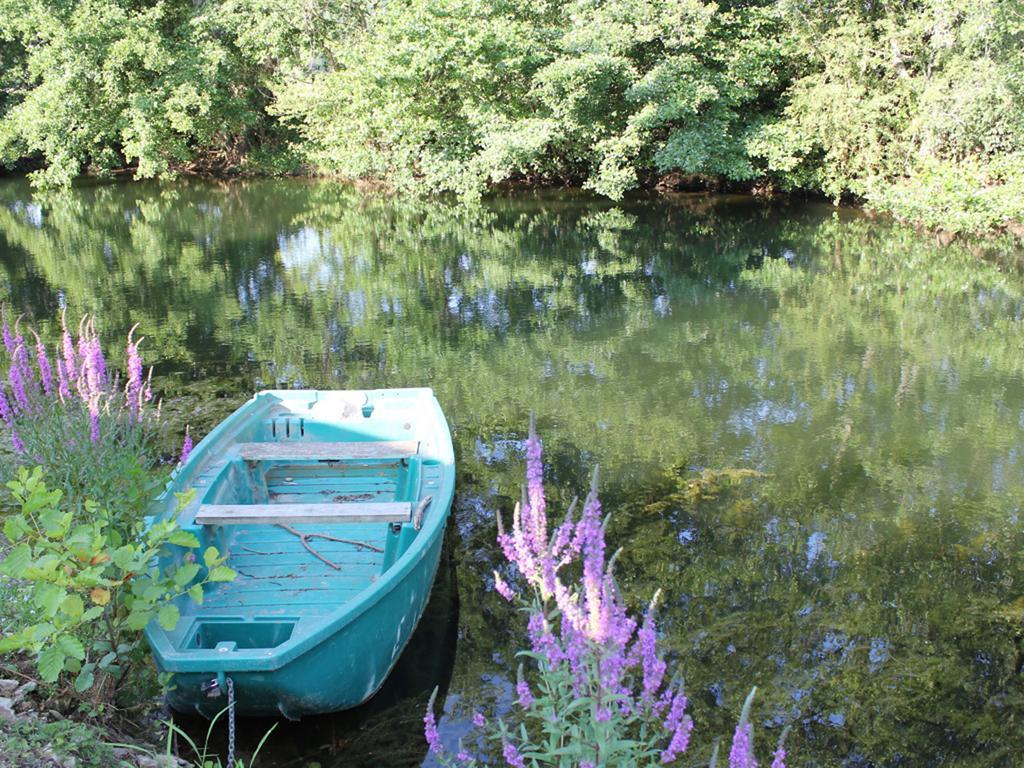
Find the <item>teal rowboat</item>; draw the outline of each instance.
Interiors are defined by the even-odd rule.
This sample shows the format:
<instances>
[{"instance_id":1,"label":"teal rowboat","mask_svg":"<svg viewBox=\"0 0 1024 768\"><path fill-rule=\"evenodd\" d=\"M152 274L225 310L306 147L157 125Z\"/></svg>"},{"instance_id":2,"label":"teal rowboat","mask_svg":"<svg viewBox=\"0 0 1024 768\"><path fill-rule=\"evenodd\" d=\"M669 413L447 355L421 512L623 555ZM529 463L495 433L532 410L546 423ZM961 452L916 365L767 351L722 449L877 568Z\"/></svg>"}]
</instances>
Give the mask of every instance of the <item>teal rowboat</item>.
<instances>
[{"instance_id":1,"label":"teal rowboat","mask_svg":"<svg viewBox=\"0 0 1024 768\"><path fill-rule=\"evenodd\" d=\"M152 622L145 631L160 671L172 674L169 702L175 710L211 715L225 708L228 679L232 682L238 714L283 716L292 719L354 707L370 698L384 682L421 617L434 580L454 491L454 456L449 430L440 406L429 388L362 391L265 390L237 410L199 443L153 506L154 518L176 515L177 493L195 490L194 499L177 515L181 527L228 556L228 564L238 575L232 582L207 584L201 605L184 596L176 602L182 618L171 632ZM185 549L169 556L165 566L192 556Z\"/></svg>"}]
</instances>

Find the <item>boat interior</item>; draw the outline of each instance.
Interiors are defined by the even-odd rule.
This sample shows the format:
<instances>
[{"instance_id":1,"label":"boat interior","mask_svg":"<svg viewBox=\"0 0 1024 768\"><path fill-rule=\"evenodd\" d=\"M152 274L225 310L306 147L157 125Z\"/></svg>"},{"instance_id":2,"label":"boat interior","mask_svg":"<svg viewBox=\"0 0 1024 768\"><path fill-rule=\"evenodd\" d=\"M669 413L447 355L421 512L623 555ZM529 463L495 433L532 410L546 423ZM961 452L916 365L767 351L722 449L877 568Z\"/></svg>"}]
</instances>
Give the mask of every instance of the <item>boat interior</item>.
<instances>
[{"instance_id":1,"label":"boat interior","mask_svg":"<svg viewBox=\"0 0 1024 768\"><path fill-rule=\"evenodd\" d=\"M423 456L416 440L379 440L337 424L286 415L266 418L257 430L216 460L204 464L190 484L198 491L188 528L199 534L204 546L216 546L237 575L232 581L207 585L201 606L185 598L178 603L183 618L168 638L177 650L214 650L220 652L276 648L333 613L380 579L414 541L444 474L441 462ZM402 436L402 424L390 431L377 422L374 432Z\"/></svg>"}]
</instances>

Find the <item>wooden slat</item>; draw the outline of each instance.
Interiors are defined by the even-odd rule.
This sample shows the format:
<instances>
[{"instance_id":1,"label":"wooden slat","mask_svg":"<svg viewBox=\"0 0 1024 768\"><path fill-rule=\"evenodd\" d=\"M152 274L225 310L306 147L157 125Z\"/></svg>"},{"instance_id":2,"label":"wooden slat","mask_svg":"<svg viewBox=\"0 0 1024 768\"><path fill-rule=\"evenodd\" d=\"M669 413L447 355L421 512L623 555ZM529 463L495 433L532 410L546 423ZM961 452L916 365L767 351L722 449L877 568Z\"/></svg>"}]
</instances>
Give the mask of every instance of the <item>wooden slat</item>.
<instances>
[{"instance_id":1,"label":"wooden slat","mask_svg":"<svg viewBox=\"0 0 1024 768\"><path fill-rule=\"evenodd\" d=\"M370 441L368 442L287 442L243 443L239 445L240 458L249 461L272 460L331 460L403 458L417 455L419 445L418 441Z\"/></svg>"},{"instance_id":2,"label":"wooden slat","mask_svg":"<svg viewBox=\"0 0 1024 768\"><path fill-rule=\"evenodd\" d=\"M257 504L229 505L201 504L195 519L196 525L280 524L323 523L410 522L411 502L392 502L303 504Z\"/></svg>"}]
</instances>

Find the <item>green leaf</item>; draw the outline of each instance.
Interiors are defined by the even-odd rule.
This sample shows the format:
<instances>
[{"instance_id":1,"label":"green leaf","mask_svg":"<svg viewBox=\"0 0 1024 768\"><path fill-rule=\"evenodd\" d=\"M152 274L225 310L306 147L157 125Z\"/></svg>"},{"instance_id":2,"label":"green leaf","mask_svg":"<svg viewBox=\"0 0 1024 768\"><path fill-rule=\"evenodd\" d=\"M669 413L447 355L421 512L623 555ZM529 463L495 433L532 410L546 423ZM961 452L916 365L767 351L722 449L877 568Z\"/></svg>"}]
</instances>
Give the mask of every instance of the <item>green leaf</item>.
<instances>
[{"instance_id":1,"label":"green leaf","mask_svg":"<svg viewBox=\"0 0 1024 768\"><path fill-rule=\"evenodd\" d=\"M177 530L169 537L168 541L172 544L189 548L197 548L201 545L198 539L193 533L181 530Z\"/></svg>"},{"instance_id":2,"label":"green leaf","mask_svg":"<svg viewBox=\"0 0 1024 768\"><path fill-rule=\"evenodd\" d=\"M129 629L136 630L143 630L155 614L155 610L133 610L128 616L124 623Z\"/></svg>"},{"instance_id":3,"label":"green leaf","mask_svg":"<svg viewBox=\"0 0 1024 768\"><path fill-rule=\"evenodd\" d=\"M3 529L4 535L10 543L15 543L30 530L24 516L19 514L14 514L6 519Z\"/></svg>"},{"instance_id":4,"label":"green leaf","mask_svg":"<svg viewBox=\"0 0 1024 768\"><path fill-rule=\"evenodd\" d=\"M49 538L58 538L66 533L65 523L70 519L70 515L68 515L55 508L48 508L41 512L39 516L39 521L43 528L45 535Z\"/></svg>"},{"instance_id":5,"label":"green leaf","mask_svg":"<svg viewBox=\"0 0 1024 768\"><path fill-rule=\"evenodd\" d=\"M45 682L55 682L63 670L66 658L65 653L57 644L49 646L40 653L37 662L38 669L42 680Z\"/></svg>"},{"instance_id":6,"label":"green leaf","mask_svg":"<svg viewBox=\"0 0 1024 768\"><path fill-rule=\"evenodd\" d=\"M33 643L31 636L31 627L25 631L4 637L0 637L0 654L5 654L14 651L26 650L32 647Z\"/></svg>"},{"instance_id":7,"label":"green leaf","mask_svg":"<svg viewBox=\"0 0 1024 768\"><path fill-rule=\"evenodd\" d=\"M113 552L112 559L114 564L119 568L126 571L130 570L134 560L134 549L130 546L126 545L120 547Z\"/></svg>"},{"instance_id":8,"label":"green leaf","mask_svg":"<svg viewBox=\"0 0 1024 768\"><path fill-rule=\"evenodd\" d=\"M117 659L117 655L114 651L110 651L103 656L98 663L99 669L105 669Z\"/></svg>"},{"instance_id":9,"label":"green leaf","mask_svg":"<svg viewBox=\"0 0 1024 768\"><path fill-rule=\"evenodd\" d=\"M57 644L65 655L81 661L85 658L85 650L80 640L76 636L64 634L57 638Z\"/></svg>"},{"instance_id":10,"label":"green leaf","mask_svg":"<svg viewBox=\"0 0 1024 768\"><path fill-rule=\"evenodd\" d=\"M102 606L93 606L84 612L81 618L85 622L90 622L101 616L105 608Z\"/></svg>"},{"instance_id":11,"label":"green leaf","mask_svg":"<svg viewBox=\"0 0 1024 768\"><path fill-rule=\"evenodd\" d=\"M67 592L62 588L55 584L44 582L36 585L33 595L33 603L44 611L47 617L53 617L57 612L60 606L67 596Z\"/></svg>"},{"instance_id":12,"label":"green leaf","mask_svg":"<svg viewBox=\"0 0 1024 768\"><path fill-rule=\"evenodd\" d=\"M32 551L28 544L20 544L12 549L4 560L0 564L0 573L15 579L21 578L32 559Z\"/></svg>"},{"instance_id":13,"label":"green leaf","mask_svg":"<svg viewBox=\"0 0 1024 768\"><path fill-rule=\"evenodd\" d=\"M74 685L76 692L83 693L88 690L93 686L95 677L93 672L92 665L85 665L75 680Z\"/></svg>"},{"instance_id":14,"label":"green leaf","mask_svg":"<svg viewBox=\"0 0 1024 768\"><path fill-rule=\"evenodd\" d=\"M41 623L31 626L26 630L30 632L32 639L36 642L40 642L52 636L57 631L53 624L47 623Z\"/></svg>"},{"instance_id":15,"label":"green leaf","mask_svg":"<svg viewBox=\"0 0 1024 768\"><path fill-rule=\"evenodd\" d=\"M199 571L200 567L197 563L189 563L179 567L174 574L174 583L179 587L184 587L194 580Z\"/></svg>"},{"instance_id":16,"label":"green leaf","mask_svg":"<svg viewBox=\"0 0 1024 768\"><path fill-rule=\"evenodd\" d=\"M234 580L237 574L229 567L221 565L214 568L210 571L208 577L211 582L226 582Z\"/></svg>"},{"instance_id":17,"label":"green leaf","mask_svg":"<svg viewBox=\"0 0 1024 768\"><path fill-rule=\"evenodd\" d=\"M84 613L84 604L82 599L79 595L71 594L64 599L60 606L61 612L73 620L77 620L82 618Z\"/></svg>"},{"instance_id":18,"label":"green leaf","mask_svg":"<svg viewBox=\"0 0 1024 768\"><path fill-rule=\"evenodd\" d=\"M203 554L203 559L207 568L212 568L219 558L220 557L219 552L216 547L211 546L206 549Z\"/></svg>"},{"instance_id":19,"label":"green leaf","mask_svg":"<svg viewBox=\"0 0 1024 768\"><path fill-rule=\"evenodd\" d=\"M188 591L189 596L196 604L203 604L204 594L202 584L195 584Z\"/></svg>"},{"instance_id":20,"label":"green leaf","mask_svg":"<svg viewBox=\"0 0 1024 768\"><path fill-rule=\"evenodd\" d=\"M180 617L178 608L174 604L169 604L162 607L158 614L158 621L161 627L167 631L172 631L175 627Z\"/></svg>"}]
</instances>

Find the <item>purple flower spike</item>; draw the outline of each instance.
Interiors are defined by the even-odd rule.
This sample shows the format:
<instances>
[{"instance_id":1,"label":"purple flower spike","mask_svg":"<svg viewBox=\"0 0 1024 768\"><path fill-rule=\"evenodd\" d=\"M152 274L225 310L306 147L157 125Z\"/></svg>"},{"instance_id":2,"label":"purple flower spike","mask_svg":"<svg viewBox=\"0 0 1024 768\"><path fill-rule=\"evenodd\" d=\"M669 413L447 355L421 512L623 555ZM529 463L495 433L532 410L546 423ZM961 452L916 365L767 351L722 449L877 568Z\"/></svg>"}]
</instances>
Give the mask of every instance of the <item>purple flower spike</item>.
<instances>
[{"instance_id":1,"label":"purple flower spike","mask_svg":"<svg viewBox=\"0 0 1024 768\"><path fill-rule=\"evenodd\" d=\"M475 712L472 717L472 721L475 727L482 728L486 725L486 721L482 713L478 712Z\"/></svg>"},{"instance_id":2,"label":"purple flower spike","mask_svg":"<svg viewBox=\"0 0 1024 768\"><path fill-rule=\"evenodd\" d=\"M62 313L61 317L62 333L62 350L65 372L71 382L76 378L77 368L76 356L74 343L72 337L67 328L66 321L66 308Z\"/></svg>"},{"instance_id":3,"label":"purple flower spike","mask_svg":"<svg viewBox=\"0 0 1024 768\"><path fill-rule=\"evenodd\" d=\"M534 700L532 693L524 676L522 663L518 666L516 691L517 693L517 700L520 706L525 710L530 708Z\"/></svg>"},{"instance_id":4,"label":"purple flower spike","mask_svg":"<svg viewBox=\"0 0 1024 768\"><path fill-rule=\"evenodd\" d=\"M63 360L58 357L57 363L58 393L61 401L66 403L70 398L70 387L66 368Z\"/></svg>"},{"instance_id":5,"label":"purple flower spike","mask_svg":"<svg viewBox=\"0 0 1024 768\"><path fill-rule=\"evenodd\" d=\"M93 444L97 444L100 439L100 425L98 407L94 407L90 406L90 439Z\"/></svg>"},{"instance_id":6,"label":"purple flower spike","mask_svg":"<svg viewBox=\"0 0 1024 768\"><path fill-rule=\"evenodd\" d=\"M2 387L0 387L0 420L9 427L13 424L14 415L9 402Z\"/></svg>"},{"instance_id":7,"label":"purple flower spike","mask_svg":"<svg viewBox=\"0 0 1024 768\"><path fill-rule=\"evenodd\" d=\"M50 397L52 393L53 379L53 375L52 370L46 349L38 335L33 331L36 341L36 355L41 384L45 397Z\"/></svg>"},{"instance_id":8,"label":"purple flower spike","mask_svg":"<svg viewBox=\"0 0 1024 768\"><path fill-rule=\"evenodd\" d=\"M665 730L671 734L669 745L661 755L662 763L670 763L675 760L678 755L685 752L688 746L694 722L685 713L688 699L680 689L672 698L670 710L663 724Z\"/></svg>"},{"instance_id":9,"label":"purple flower spike","mask_svg":"<svg viewBox=\"0 0 1024 768\"><path fill-rule=\"evenodd\" d=\"M773 755L773 761L770 768L786 768L785 763L786 752L782 746L779 746Z\"/></svg>"},{"instance_id":10,"label":"purple flower spike","mask_svg":"<svg viewBox=\"0 0 1024 768\"><path fill-rule=\"evenodd\" d=\"M20 454L25 452L25 447L16 430L11 429L10 434L13 448L15 452Z\"/></svg>"},{"instance_id":11,"label":"purple flower spike","mask_svg":"<svg viewBox=\"0 0 1024 768\"><path fill-rule=\"evenodd\" d=\"M506 741L503 745L503 757L510 768L525 768L525 762L522 756L520 755L516 746Z\"/></svg>"},{"instance_id":12,"label":"purple flower spike","mask_svg":"<svg viewBox=\"0 0 1024 768\"><path fill-rule=\"evenodd\" d=\"M749 723L741 721L735 731L730 754L729 762L730 768L756 768L757 764L753 754L751 739L751 733L752 729Z\"/></svg>"},{"instance_id":13,"label":"purple flower spike","mask_svg":"<svg viewBox=\"0 0 1024 768\"><path fill-rule=\"evenodd\" d=\"M8 372L8 376L11 386L12 394L14 398L16 409L22 411L28 410L30 406L30 401L25 387L25 383L23 372L23 366L19 364L19 358L24 352L24 347L22 345L16 348L14 357Z\"/></svg>"},{"instance_id":14,"label":"purple flower spike","mask_svg":"<svg viewBox=\"0 0 1024 768\"><path fill-rule=\"evenodd\" d=\"M527 494L530 516L531 530L527 533L536 553L547 546L547 533L546 502L543 485L542 445L536 433L535 417L531 415L529 436L526 444L527 466Z\"/></svg>"},{"instance_id":15,"label":"purple flower spike","mask_svg":"<svg viewBox=\"0 0 1024 768\"><path fill-rule=\"evenodd\" d=\"M142 340L141 338L133 343L132 336L137 327L137 323L129 332L126 350L127 370L127 378L125 394L130 416L135 417L141 407L143 400L143 367L138 348Z\"/></svg>"},{"instance_id":16,"label":"purple flower spike","mask_svg":"<svg viewBox=\"0 0 1024 768\"><path fill-rule=\"evenodd\" d=\"M434 705L438 690L435 688L429 700L423 720L425 737L431 751L439 755L443 753L444 749L438 731L434 711Z\"/></svg>"},{"instance_id":17,"label":"purple flower spike","mask_svg":"<svg viewBox=\"0 0 1024 768\"><path fill-rule=\"evenodd\" d=\"M657 640L654 616L656 605L660 595L660 589L655 595L646 614L637 639L643 673L643 699L649 706L653 704L662 683L666 669L666 664L658 655L656 644Z\"/></svg>"},{"instance_id":18,"label":"purple flower spike","mask_svg":"<svg viewBox=\"0 0 1024 768\"><path fill-rule=\"evenodd\" d=\"M13 357L15 347L14 338L9 326L6 313L6 305L2 309L2 336L5 349L9 357Z\"/></svg>"},{"instance_id":19,"label":"purple flower spike","mask_svg":"<svg viewBox=\"0 0 1024 768\"><path fill-rule=\"evenodd\" d=\"M190 428L186 425L186 431L180 454L179 463L183 465L186 463L193 449L193 444L190 432Z\"/></svg>"},{"instance_id":20,"label":"purple flower spike","mask_svg":"<svg viewBox=\"0 0 1024 768\"><path fill-rule=\"evenodd\" d=\"M515 597L515 593L508 584L497 571L494 571L495 589L506 601L512 602Z\"/></svg>"}]
</instances>

